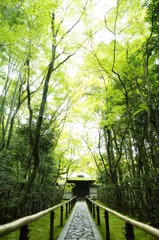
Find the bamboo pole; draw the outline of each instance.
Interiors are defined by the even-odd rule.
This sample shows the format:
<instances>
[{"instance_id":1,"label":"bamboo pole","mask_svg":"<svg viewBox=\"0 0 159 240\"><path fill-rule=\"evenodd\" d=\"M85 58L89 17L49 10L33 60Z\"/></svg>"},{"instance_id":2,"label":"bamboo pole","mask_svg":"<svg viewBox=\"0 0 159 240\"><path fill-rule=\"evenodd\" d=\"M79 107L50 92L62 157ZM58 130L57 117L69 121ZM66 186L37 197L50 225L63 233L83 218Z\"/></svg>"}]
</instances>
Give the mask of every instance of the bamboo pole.
<instances>
[{"instance_id":1,"label":"bamboo pole","mask_svg":"<svg viewBox=\"0 0 159 240\"><path fill-rule=\"evenodd\" d=\"M50 240L53 240L54 238L54 222L55 214L53 210L50 214Z\"/></svg>"},{"instance_id":2,"label":"bamboo pole","mask_svg":"<svg viewBox=\"0 0 159 240\"><path fill-rule=\"evenodd\" d=\"M109 215L107 211L105 211L104 214L105 221L106 233L106 240L110 240L110 235L109 222Z\"/></svg>"},{"instance_id":3,"label":"bamboo pole","mask_svg":"<svg viewBox=\"0 0 159 240\"><path fill-rule=\"evenodd\" d=\"M100 225L100 210L99 206L96 207L97 213L97 224Z\"/></svg>"}]
</instances>

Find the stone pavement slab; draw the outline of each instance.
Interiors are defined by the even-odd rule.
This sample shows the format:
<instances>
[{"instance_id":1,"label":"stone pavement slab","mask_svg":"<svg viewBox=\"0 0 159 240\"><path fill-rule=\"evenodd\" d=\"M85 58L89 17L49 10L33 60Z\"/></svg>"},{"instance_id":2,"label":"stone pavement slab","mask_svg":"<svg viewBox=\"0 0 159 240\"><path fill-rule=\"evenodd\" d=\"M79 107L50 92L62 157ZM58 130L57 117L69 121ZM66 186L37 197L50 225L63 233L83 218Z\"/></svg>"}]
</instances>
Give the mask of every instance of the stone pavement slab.
<instances>
[{"instance_id":1,"label":"stone pavement slab","mask_svg":"<svg viewBox=\"0 0 159 240\"><path fill-rule=\"evenodd\" d=\"M89 212L85 201L80 201L78 202L77 202L73 211L67 222L64 227L57 240L102 240L102 238L91 216Z\"/></svg>"}]
</instances>

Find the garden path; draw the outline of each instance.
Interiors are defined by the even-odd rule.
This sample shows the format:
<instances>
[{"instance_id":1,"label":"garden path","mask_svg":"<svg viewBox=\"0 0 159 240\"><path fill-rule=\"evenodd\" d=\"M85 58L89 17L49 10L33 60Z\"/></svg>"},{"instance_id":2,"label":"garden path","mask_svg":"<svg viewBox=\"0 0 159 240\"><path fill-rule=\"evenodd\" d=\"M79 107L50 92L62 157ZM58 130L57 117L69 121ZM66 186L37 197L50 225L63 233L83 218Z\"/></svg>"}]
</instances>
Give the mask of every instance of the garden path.
<instances>
[{"instance_id":1,"label":"garden path","mask_svg":"<svg viewBox=\"0 0 159 240\"><path fill-rule=\"evenodd\" d=\"M72 213L63 229L57 240L102 240L102 238L91 216L89 212L85 201L78 201L76 204Z\"/></svg>"}]
</instances>

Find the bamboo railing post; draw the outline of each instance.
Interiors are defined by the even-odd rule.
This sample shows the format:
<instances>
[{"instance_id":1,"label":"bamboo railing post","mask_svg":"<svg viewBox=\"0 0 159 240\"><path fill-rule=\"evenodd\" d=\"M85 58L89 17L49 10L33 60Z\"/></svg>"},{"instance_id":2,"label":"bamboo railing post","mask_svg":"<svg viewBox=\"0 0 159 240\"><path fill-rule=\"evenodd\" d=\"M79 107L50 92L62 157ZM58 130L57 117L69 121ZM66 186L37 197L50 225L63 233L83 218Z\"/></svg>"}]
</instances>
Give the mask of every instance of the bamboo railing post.
<instances>
[{"instance_id":1,"label":"bamboo railing post","mask_svg":"<svg viewBox=\"0 0 159 240\"><path fill-rule=\"evenodd\" d=\"M89 208L90 200L86 198L86 202Z\"/></svg>"},{"instance_id":2,"label":"bamboo railing post","mask_svg":"<svg viewBox=\"0 0 159 240\"><path fill-rule=\"evenodd\" d=\"M99 206L96 207L97 211L97 224L100 225L100 210Z\"/></svg>"},{"instance_id":3,"label":"bamboo railing post","mask_svg":"<svg viewBox=\"0 0 159 240\"><path fill-rule=\"evenodd\" d=\"M93 216L95 219L95 204L93 202Z\"/></svg>"},{"instance_id":4,"label":"bamboo railing post","mask_svg":"<svg viewBox=\"0 0 159 240\"><path fill-rule=\"evenodd\" d=\"M66 203L66 219L68 216L68 203Z\"/></svg>"},{"instance_id":5,"label":"bamboo railing post","mask_svg":"<svg viewBox=\"0 0 159 240\"><path fill-rule=\"evenodd\" d=\"M73 199L71 202L71 211L73 207Z\"/></svg>"},{"instance_id":6,"label":"bamboo railing post","mask_svg":"<svg viewBox=\"0 0 159 240\"><path fill-rule=\"evenodd\" d=\"M71 202L69 200L69 214L71 210Z\"/></svg>"},{"instance_id":7,"label":"bamboo railing post","mask_svg":"<svg viewBox=\"0 0 159 240\"><path fill-rule=\"evenodd\" d=\"M92 202L90 202L90 211L92 214Z\"/></svg>"},{"instance_id":8,"label":"bamboo railing post","mask_svg":"<svg viewBox=\"0 0 159 240\"><path fill-rule=\"evenodd\" d=\"M125 232L126 230L125 236L127 240L135 240L134 231L133 227L130 223L126 222L125 223Z\"/></svg>"},{"instance_id":9,"label":"bamboo railing post","mask_svg":"<svg viewBox=\"0 0 159 240\"><path fill-rule=\"evenodd\" d=\"M19 240L29 240L29 235L28 237L29 231L28 225L24 225L24 226L20 228L20 233Z\"/></svg>"},{"instance_id":10,"label":"bamboo railing post","mask_svg":"<svg viewBox=\"0 0 159 240\"><path fill-rule=\"evenodd\" d=\"M89 209L92 214L92 202L87 198L86 198Z\"/></svg>"},{"instance_id":11,"label":"bamboo railing post","mask_svg":"<svg viewBox=\"0 0 159 240\"><path fill-rule=\"evenodd\" d=\"M53 235L54 237L54 222L55 214L53 210L51 213L50 211L50 240L53 240L54 239Z\"/></svg>"},{"instance_id":12,"label":"bamboo railing post","mask_svg":"<svg viewBox=\"0 0 159 240\"><path fill-rule=\"evenodd\" d=\"M105 221L106 231L106 240L110 240L110 236L109 223L109 216L107 211L105 211L104 214Z\"/></svg>"},{"instance_id":13,"label":"bamboo railing post","mask_svg":"<svg viewBox=\"0 0 159 240\"><path fill-rule=\"evenodd\" d=\"M61 227L63 224L63 206L61 206L61 212L60 225Z\"/></svg>"}]
</instances>

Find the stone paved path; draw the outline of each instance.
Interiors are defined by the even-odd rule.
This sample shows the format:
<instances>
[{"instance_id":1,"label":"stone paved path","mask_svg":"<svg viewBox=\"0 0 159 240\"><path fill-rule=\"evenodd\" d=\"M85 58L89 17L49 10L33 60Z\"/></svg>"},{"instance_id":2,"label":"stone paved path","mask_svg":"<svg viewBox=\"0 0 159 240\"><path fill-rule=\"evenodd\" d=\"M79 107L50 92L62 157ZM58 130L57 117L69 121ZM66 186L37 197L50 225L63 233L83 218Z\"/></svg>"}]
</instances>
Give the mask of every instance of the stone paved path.
<instances>
[{"instance_id":1,"label":"stone paved path","mask_svg":"<svg viewBox=\"0 0 159 240\"><path fill-rule=\"evenodd\" d=\"M77 202L73 211L63 230L58 238L58 240L102 240L102 238L95 224L94 223L88 210L85 202L83 201L81 202Z\"/></svg>"}]
</instances>

